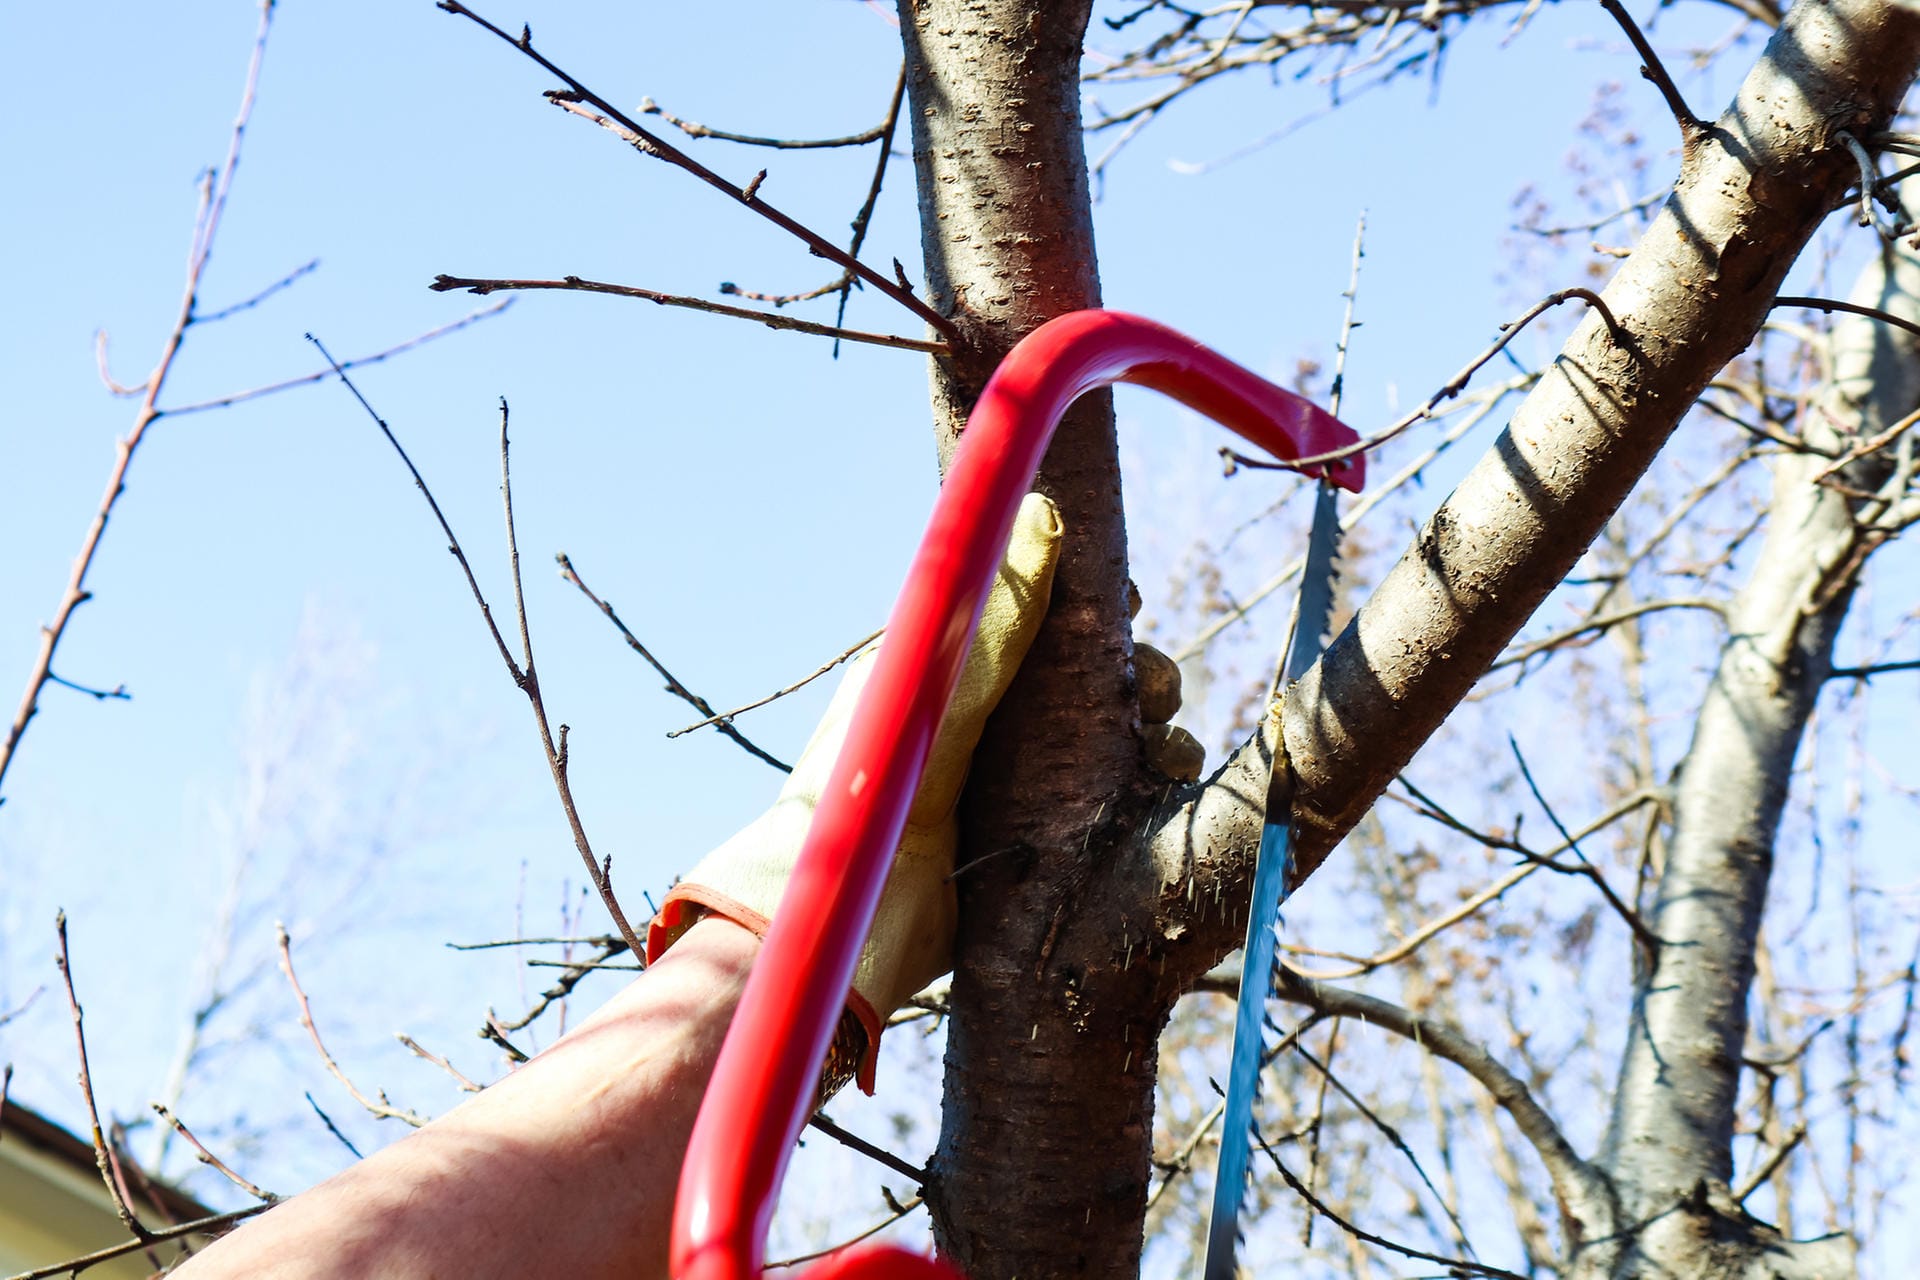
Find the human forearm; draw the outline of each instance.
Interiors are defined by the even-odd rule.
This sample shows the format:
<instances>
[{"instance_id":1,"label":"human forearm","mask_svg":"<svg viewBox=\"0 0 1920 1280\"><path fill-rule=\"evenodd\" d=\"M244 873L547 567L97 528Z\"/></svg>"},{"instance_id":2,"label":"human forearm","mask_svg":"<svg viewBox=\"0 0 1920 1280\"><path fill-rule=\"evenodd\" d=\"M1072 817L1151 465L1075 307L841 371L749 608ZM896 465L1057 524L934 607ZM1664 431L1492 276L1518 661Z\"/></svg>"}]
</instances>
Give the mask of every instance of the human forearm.
<instances>
[{"instance_id":1,"label":"human forearm","mask_svg":"<svg viewBox=\"0 0 1920 1280\"><path fill-rule=\"evenodd\" d=\"M750 934L722 919L698 923L653 969L549 1050L452 1112L249 1224L190 1261L178 1274L192 1280L232 1276L293 1278L566 1275L571 1279L664 1276L672 1203L682 1156L705 1086L758 944Z\"/></svg>"}]
</instances>

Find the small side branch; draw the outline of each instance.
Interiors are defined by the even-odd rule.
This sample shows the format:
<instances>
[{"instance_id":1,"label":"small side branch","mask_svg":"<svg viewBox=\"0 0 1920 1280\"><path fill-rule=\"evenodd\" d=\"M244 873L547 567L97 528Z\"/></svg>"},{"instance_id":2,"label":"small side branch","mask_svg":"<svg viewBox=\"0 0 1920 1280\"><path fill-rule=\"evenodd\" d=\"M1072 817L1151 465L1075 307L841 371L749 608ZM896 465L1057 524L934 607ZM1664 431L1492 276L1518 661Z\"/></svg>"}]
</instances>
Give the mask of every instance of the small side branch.
<instances>
[{"instance_id":1,"label":"small side branch","mask_svg":"<svg viewBox=\"0 0 1920 1280\"><path fill-rule=\"evenodd\" d=\"M509 290L559 290L589 292L640 299L665 306L674 306L761 323L767 327L928 354L946 354L950 347L944 342L850 329L684 295L669 294L640 287L588 280L571 275L555 279L491 279L469 278L439 274L429 286L433 291L465 290L480 295Z\"/></svg>"},{"instance_id":2,"label":"small side branch","mask_svg":"<svg viewBox=\"0 0 1920 1280\"><path fill-rule=\"evenodd\" d=\"M1305 1201L1313 1211L1326 1218L1354 1238L1409 1258L1441 1264L1447 1268L1447 1274L1457 1276L1472 1275L1492 1277L1496 1280L1526 1280L1517 1273L1467 1259L1447 1257L1415 1249L1364 1230L1340 1215L1319 1199L1281 1162L1278 1155L1268 1143L1256 1133L1260 1146L1288 1186Z\"/></svg>"},{"instance_id":3,"label":"small side branch","mask_svg":"<svg viewBox=\"0 0 1920 1280\"><path fill-rule=\"evenodd\" d=\"M526 26L516 38L456 0L439 0L439 9L466 18L510 45L568 86L567 90L549 92L548 99L569 112L591 120L619 136L640 151L678 167L770 221L801 241L813 254L850 271L941 333L951 344L960 342L960 333L952 322L904 286L847 254L831 242L757 196L757 192L733 184L652 133L540 53L533 46L530 30ZM580 103L589 104L602 114L597 116L579 108Z\"/></svg>"},{"instance_id":4,"label":"small side branch","mask_svg":"<svg viewBox=\"0 0 1920 1280\"><path fill-rule=\"evenodd\" d=\"M792 773L792 766L771 755L747 738L731 724L730 716L720 716L704 698L690 690L659 661L622 621L611 605L593 592L584 582L565 553L556 555L562 577L573 584L618 630L630 648L649 664L664 681L668 692L688 703L708 718L701 724L714 723L719 731L754 756L783 772Z\"/></svg>"},{"instance_id":5,"label":"small side branch","mask_svg":"<svg viewBox=\"0 0 1920 1280\"><path fill-rule=\"evenodd\" d=\"M161 1103L155 1102L150 1105L155 1113L198 1152L199 1160L213 1169L256 1199L269 1206L283 1198L261 1188L235 1171L211 1152L170 1109Z\"/></svg>"},{"instance_id":6,"label":"small side branch","mask_svg":"<svg viewBox=\"0 0 1920 1280\"><path fill-rule=\"evenodd\" d=\"M290 937L284 925L275 925L281 968L298 1003L301 1025L306 1029L325 1068L365 1110L379 1119L394 1118L416 1128L427 1124L427 1118L407 1109L394 1106L382 1090L376 1098L369 1097L356 1086L334 1059L325 1046L311 1012L309 1000L294 971L291 955Z\"/></svg>"},{"instance_id":7,"label":"small side branch","mask_svg":"<svg viewBox=\"0 0 1920 1280\"><path fill-rule=\"evenodd\" d=\"M884 634L884 628L872 633L850 646L806 676L774 692L725 712L709 714L707 718L669 732L666 737L675 738L711 725L726 727L737 716L756 709L797 691L860 653Z\"/></svg>"},{"instance_id":8,"label":"small side branch","mask_svg":"<svg viewBox=\"0 0 1920 1280\"><path fill-rule=\"evenodd\" d=\"M1774 307L1806 308L1827 313L1843 312L1871 318L1920 336L1920 324L1884 310L1841 300L1801 296L1780 296L1775 299Z\"/></svg>"},{"instance_id":9,"label":"small side branch","mask_svg":"<svg viewBox=\"0 0 1920 1280\"><path fill-rule=\"evenodd\" d=\"M1583 1237L1592 1239L1610 1232L1615 1215L1611 1192L1602 1174L1578 1154L1524 1083L1498 1062L1486 1049L1449 1024L1418 1016L1401 1006L1365 994L1313 981L1283 964L1276 969L1275 995L1321 1013L1379 1026L1462 1068L1506 1111L1542 1161L1557 1192L1584 1228Z\"/></svg>"},{"instance_id":10,"label":"small side branch","mask_svg":"<svg viewBox=\"0 0 1920 1280\"><path fill-rule=\"evenodd\" d=\"M1641 74L1659 90L1681 131L1684 151L1688 154L1709 129L1708 123L1693 113L1663 63L1638 25L1628 13L1620 0L1601 0L1602 6L1622 29L1642 61Z\"/></svg>"},{"instance_id":11,"label":"small side branch","mask_svg":"<svg viewBox=\"0 0 1920 1280\"><path fill-rule=\"evenodd\" d=\"M135 1247L146 1247L157 1238L135 1215L128 1201L125 1178L115 1146L107 1141L99 1116L91 1080L82 1009L78 1001L68 953L66 913L62 910L56 914L56 965L64 983L77 1045L78 1081L89 1116L96 1165L109 1193L116 1215L133 1239Z\"/></svg>"},{"instance_id":12,"label":"small side branch","mask_svg":"<svg viewBox=\"0 0 1920 1280\"><path fill-rule=\"evenodd\" d=\"M1434 392L1422 406L1380 432L1343 448L1282 463L1249 457L1224 447L1220 452L1232 464L1254 469L1308 471L1378 448L1418 423L1434 416L1439 405L1461 394L1475 372L1499 354L1529 324L1547 311L1575 298L1583 301L1600 315L1616 345L1630 352L1633 348L1630 339L1598 292L1575 286L1549 294L1513 321L1500 326L1501 336Z\"/></svg>"},{"instance_id":13,"label":"small side branch","mask_svg":"<svg viewBox=\"0 0 1920 1280\"><path fill-rule=\"evenodd\" d=\"M133 1239L64 1261L11 1275L7 1280L42 1280L56 1276L76 1276L100 1264L149 1247L149 1242ZM271 1206L264 1203L226 1213L218 1214L152 1231L150 1235L150 1243L158 1243L221 1231L263 1212Z\"/></svg>"},{"instance_id":14,"label":"small side branch","mask_svg":"<svg viewBox=\"0 0 1920 1280\"><path fill-rule=\"evenodd\" d=\"M449 549L460 565L494 644L516 686L527 696L569 828L590 880L620 933L638 960L646 954L611 887L611 856L603 862L595 857L573 798L568 777L566 747L567 725L561 725L557 747L540 691L533 663L513 529L507 435L508 409L504 398L501 402L502 492L525 666L516 663L480 589L469 562L431 491L393 432L317 338L307 336L399 456L421 492L448 541Z\"/></svg>"},{"instance_id":15,"label":"small side branch","mask_svg":"<svg viewBox=\"0 0 1920 1280\"><path fill-rule=\"evenodd\" d=\"M715 129L700 123L675 116L662 108L650 97L643 97L639 108L642 114L654 115L693 138L709 138L744 145L783 150L830 149L864 145L882 137L887 131L886 123L852 134L828 139L787 139L743 134Z\"/></svg>"},{"instance_id":16,"label":"small side branch","mask_svg":"<svg viewBox=\"0 0 1920 1280\"><path fill-rule=\"evenodd\" d=\"M216 398L161 410L160 416L176 417L227 407L322 381L339 370L351 370L374 365L504 312L513 303L510 297L493 305L477 309L451 322L435 327L387 348L364 356L351 358L307 374L224 395Z\"/></svg>"}]
</instances>

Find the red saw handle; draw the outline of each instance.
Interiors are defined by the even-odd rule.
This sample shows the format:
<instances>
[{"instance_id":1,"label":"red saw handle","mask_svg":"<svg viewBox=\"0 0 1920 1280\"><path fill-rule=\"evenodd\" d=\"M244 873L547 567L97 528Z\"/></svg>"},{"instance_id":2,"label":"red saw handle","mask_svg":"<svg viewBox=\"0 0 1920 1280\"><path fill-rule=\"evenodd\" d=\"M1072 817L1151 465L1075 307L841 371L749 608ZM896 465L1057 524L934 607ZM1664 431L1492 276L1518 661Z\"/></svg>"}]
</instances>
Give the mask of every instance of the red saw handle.
<instances>
[{"instance_id":1,"label":"red saw handle","mask_svg":"<svg viewBox=\"0 0 1920 1280\"><path fill-rule=\"evenodd\" d=\"M792 1148L810 1114L816 1084L925 762L970 645L1017 512L1060 417L1085 392L1122 381L1153 388L1222 423L1280 460L1315 456L1358 444L1358 435L1324 411L1167 327L1124 313L1088 310L1050 320L1014 347L988 382L970 418L887 628L886 638L730 1028L692 1134L676 1200L671 1259L676 1280L758 1280L773 1206ZM894 1249L861 1248L843 1252L810 1274L823 1280L935 1280L956 1275L942 1264ZM1336 485L1358 492L1364 482L1364 458L1356 454L1323 468Z\"/></svg>"}]
</instances>

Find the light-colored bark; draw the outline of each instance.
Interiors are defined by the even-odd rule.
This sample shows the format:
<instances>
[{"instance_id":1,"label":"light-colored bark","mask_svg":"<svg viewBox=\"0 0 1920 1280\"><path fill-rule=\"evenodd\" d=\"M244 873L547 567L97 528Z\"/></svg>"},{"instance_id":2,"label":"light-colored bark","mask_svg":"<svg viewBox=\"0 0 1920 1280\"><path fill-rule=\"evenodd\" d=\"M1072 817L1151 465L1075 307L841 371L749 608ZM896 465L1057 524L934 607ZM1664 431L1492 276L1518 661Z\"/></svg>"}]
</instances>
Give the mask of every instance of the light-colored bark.
<instances>
[{"instance_id":1,"label":"light-colored bark","mask_svg":"<svg viewBox=\"0 0 1920 1280\"><path fill-rule=\"evenodd\" d=\"M1631 1217L1647 1218L1690 1199L1701 1186L1721 1197L1732 1178L1732 1145L1759 928L1794 759L1833 657L1833 648L1867 555L1882 540L1874 525L1904 493L1908 472L1891 448L1859 459L1832 476L1845 489L1886 495L1864 501L1816 480L1833 465L1829 456L1788 454L1775 462L1767 531L1750 578L1729 607L1730 633L1711 681L1678 780L1667 860L1649 918L1661 943L1639 983L1603 1161ZM1866 317L1844 316L1830 337L1833 378L1802 426L1811 445L1836 456L1920 408L1920 353L1913 335ZM1920 320L1920 259L1905 250L1886 252L1857 282L1851 301ZM1648 1243L1639 1252L1672 1264Z\"/></svg>"},{"instance_id":2,"label":"light-colored bark","mask_svg":"<svg viewBox=\"0 0 1920 1280\"><path fill-rule=\"evenodd\" d=\"M1720 120L1688 147L1674 194L1602 294L1621 331L1616 337L1597 313L1585 318L1495 445L1433 516L1355 618L1263 727L1206 786L1171 814L1153 839L1147 878L1161 893L1163 935L1195 953L1177 968L1198 975L1237 941L1232 918L1196 921L1180 907L1187 897L1232 902L1242 898L1258 836L1267 763L1280 740L1297 779L1298 875L1308 876L1447 715L1583 551L1645 470L1702 388L1757 332L1792 261L1856 173L1836 134L1884 128L1920 65L1920 8L1906 0L1804 0L1793 8Z\"/></svg>"}]
</instances>

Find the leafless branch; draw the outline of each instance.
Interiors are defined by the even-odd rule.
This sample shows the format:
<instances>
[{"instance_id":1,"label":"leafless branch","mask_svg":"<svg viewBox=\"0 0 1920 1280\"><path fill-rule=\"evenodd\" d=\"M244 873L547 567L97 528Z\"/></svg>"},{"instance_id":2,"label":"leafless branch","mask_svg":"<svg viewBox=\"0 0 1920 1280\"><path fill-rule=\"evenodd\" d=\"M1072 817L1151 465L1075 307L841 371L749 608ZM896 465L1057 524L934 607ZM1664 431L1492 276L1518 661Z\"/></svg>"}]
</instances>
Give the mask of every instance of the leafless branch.
<instances>
[{"instance_id":1,"label":"leafless branch","mask_svg":"<svg viewBox=\"0 0 1920 1280\"><path fill-rule=\"evenodd\" d=\"M20 703L0 747L0 784L4 780L22 738L38 709L38 698L50 678L53 659L75 611L91 597L86 582L101 540L126 483L129 467L151 424L162 415L156 404L192 321L203 275L221 224L248 121L253 109L274 8L272 0L262 0L256 34L224 163L216 174L202 181L202 203L192 237L187 276L174 321L153 370L139 387L144 393L129 433L118 442L115 461L102 497L71 568L69 580L51 621L42 628L39 648Z\"/></svg>"},{"instance_id":2,"label":"leafless branch","mask_svg":"<svg viewBox=\"0 0 1920 1280\"><path fill-rule=\"evenodd\" d=\"M317 270L320 264L318 259L312 259L245 299L213 313L193 315L192 323L201 325L214 323L258 306L269 298L291 286L307 275Z\"/></svg>"},{"instance_id":3,"label":"leafless branch","mask_svg":"<svg viewBox=\"0 0 1920 1280\"><path fill-rule=\"evenodd\" d=\"M178 1117L162 1103L156 1102L150 1104L155 1113L168 1123L175 1131L199 1153L199 1160L221 1174L250 1195L268 1205L278 1202L282 1197L261 1188L235 1171L206 1148Z\"/></svg>"},{"instance_id":4,"label":"leafless branch","mask_svg":"<svg viewBox=\"0 0 1920 1280\"><path fill-rule=\"evenodd\" d=\"M808 1121L809 1126L911 1180L916 1187L924 1187L929 1174L925 1169L917 1168L900 1157L877 1146L841 1127L822 1111L814 1114Z\"/></svg>"},{"instance_id":5,"label":"leafless branch","mask_svg":"<svg viewBox=\"0 0 1920 1280\"><path fill-rule=\"evenodd\" d=\"M125 1178L117 1152L107 1140L100 1120L91 1079L81 1006L78 1000L69 959L66 916L62 909L56 915L56 966L64 983L77 1045L78 1081L88 1113L97 1168L108 1190L116 1215L140 1248L152 1243L155 1237L137 1218L128 1201Z\"/></svg>"},{"instance_id":6,"label":"leafless branch","mask_svg":"<svg viewBox=\"0 0 1920 1280\"><path fill-rule=\"evenodd\" d=\"M1289 1187L1303 1198L1312 1209L1355 1238L1410 1258L1444 1264L1452 1275L1468 1274L1492 1277L1496 1280L1526 1280L1516 1273L1465 1259L1451 1258L1414 1249L1366 1231L1341 1216L1319 1199L1294 1175L1286 1168L1270 1145L1256 1134L1259 1144Z\"/></svg>"},{"instance_id":7,"label":"leafless branch","mask_svg":"<svg viewBox=\"0 0 1920 1280\"><path fill-rule=\"evenodd\" d=\"M276 934L281 966L299 1006L301 1025L306 1029L325 1068L365 1110L378 1119L393 1118L417 1129L427 1123L427 1118L411 1110L394 1106L382 1090L376 1097L369 1097L358 1088L340 1067L325 1046L311 1012L309 1000L293 969L290 938L285 926L276 924Z\"/></svg>"},{"instance_id":8,"label":"leafless branch","mask_svg":"<svg viewBox=\"0 0 1920 1280\"><path fill-rule=\"evenodd\" d=\"M1828 313L1843 312L1868 317L1920 336L1920 325L1911 320L1880 309L1835 299L1798 296L1779 296L1774 303L1774 307L1806 308Z\"/></svg>"},{"instance_id":9,"label":"leafless branch","mask_svg":"<svg viewBox=\"0 0 1920 1280\"><path fill-rule=\"evenodd\" d=\"M317 1102L310 1091L303 1091L303 1095L311 1108L327 1130L357 1159L365 1158L352 1141L341 1131L332 1119Z\"/></svg>"},{"instance_id":10,"label":"leafless branch","mask_svg":"<svg viewBox=\"0 0 1920 1280\"><path fill-rule=\"evenodd\" d=\"M562 577L573 584L615 626L627 643L666 683L666 690L691 705L709 719L700 723L717 725L719 731L752 755L782 772L791 773L793 767L756 745L733 726L729 716L720 716L706 700L689 689L661 663L621 620L611 604L603 600L586 585L565 553L556 555Z\"/></svg>"},{"instance_id":11,"label":"leafless branch","mask_svg":"<svg viewBox=\"0 0 1920 1280\"><path fill-rule=\"evenodd\" d=\"M1277 969L1276 995L1328 1015L1357 1020L1381 1027L1458 1066L1485 1089L1509 1115L1541 1159L1555 1187L1577 1218L1588 1227L1609 1225L1613 1216L1610 1192L1602 1175L1576 1152L1527 1087L1481 1046L1450 1025L1417 1015L1402 1007L1373 996L1314 982L1284 964Z\"/></svg>"},{"instance_id":12,"label":"leafless branch","mask_svg":"<svg viewBox=\"0 0 1920 1280\"><path fill-rule=\"evenodd\" d=\"M149 1247L149 1243L135 1238L124 1242L57 1263L14 1274L5 1280L42 1280L55 1276L76 1276L97 1265ZM150 1233L152 1244L213 1232L236 1224L264 1212L272 1206L264 1203L155 1230Z\"/></svg>"},{"instance_id":13,"label":"leafless branch","mask_svg":"<svg viewBox=\"0 0 1920 1280\"><path fill-rule=\"evenodd\" d=\"M734 306L690 296L668 294L640 287L593 281L570 275L556 279L475 279L441 274L428 287L435 291L465 290L480 295L509 290L555 290L589 292L632 298L760 323L772 329L798 332L896 349L943 355L950 349L945 342L841 328L781 314Z\"/></svg>"},{"instance_id":14,"label":"leafless branch","mask_svg":"<svg viewBox=\"0 0 1920 1280\"><path fill-rule=\"evenodd\" d=\"M1420 422L1432 417L1438 405L1461 394L1474 373L1500 353L1529 323L1552 308L1578 297L1599 313L1617 343L1624 347L1631 341L1618 324L1601 296L1589 289L1573 287L1550 294L1513 321L1501 325L1501 336L1428 398L1422 406L1390 426L1354 444L1336 450L1282 462L1253 458L1224 447L1219 452L1233 464L1255 469L1307 471L1372 451Z\"/></svg>"},{"instance_id":15,"label":"leafless branch","mask_svg":"<svg viewBox=\"0 0 1920 1280\"><path fill-rule=\"evenodd\" d=\"M1708 124L1692 112L1680 91L1644 34L1619 0L1601 0L1602 6L1620 26L1642 61L1641 74L1659 90L1680 129L1684 146L1690 149L1709 128Z\"/></svg>"},{"instance_id":16,"label":"leafless branch","mask_svg":"<svg viewBox=\"0 0 1920 1280\"><path fill-rule=\"evenodd\" d=\"M714 129L703 124L678 117L664 110L650 97L643 97L639 108L642 114L655 115L691 137L708 138L744 145L783 150L830 149L863 145L881 138L887 130L884 123L854 134L833 138L811 140L789 139L750 135Z\"/></svg>"},{"instance_id":17,"label":"leafless branch","mask_svg":"<svg viewBox=\"0 0 1920 1280\"><path fill-rule=\"evenodd\" d=\"M814 254L851 271L934 328L951 343L959 343L960 334L952 322L900 284L869 267L765 201L732 184L645 128L534 49L528 29L516 38L474 12L459 0L439 0L439 9L468 19L507 43L569 86L566 91L549 91L548 98L562 108L602 125L643 153L675 165L762 216L803 242ZM582 102L599 109L600 117L579 108Z\"/></svg>"},{"instance_id":18,"label":"leafless branch","mask_svg":"<svg viewBox=\"0 0 1920 1280\"><path fill-rule=\"evenodd\" d=\"M1584 636L1600 633L1620 624L1651 613L1672 610L1695 610L1708 612L1724 619L1726 605L1721 601L1704 597L1676 597L1642 602L1603 614L1590 617L1577 625L1521 646L1499 659L1488 667L1488 674L1508 667L1523 664L1540 655L1561 648Z\"/></svg>"},{"instance_id":19,"label":"leafless branch","mask_svg":"<svg viewBox=\"0 0 1920 1280\"><path fill-rule=\"evenodd\" d=\"M374 365L504 312L513 302L510 298L490 306L480 308L446 324L435 327L380 351L338 362L337 370L351 370ZM177 417L227 407L322 381L337 372L334 365L309 373L190 404L161 410L158 416Z\"/></svg>"},{"instance_id":20,"label":"leafless branch","mask_svg":"<svg viewBox=\"0 0 1920 1280\"><path fill-rule=\"evenodd\" d=\"M722 713L709 714L707 718L668 733L666 737L675 738L710 725L728 726L735 717L763 706L792 693L824 675L861 652L884 634L884 627L861 639L801 679L770 694Z\"/></svg>"},{"instance_id":21,"label":"leafless branch","mask_svg":"<svg viewBox=\"0 0 1920 1280\"><path fill-rule=\"evenodd\" d=\"M907 1216L923 1204L923 1198L917 1195L902 1203L887 1217L873 1226L837 1244L822 1250L764 1264L767 1270L788 1268L813 1261L868 1239Z\"/></svg>"},{"instance_id":22,"label":"leafless branch","mask_svg":"<svg viewBox=\"0 0 1920 1280\"><path fill-rule=\"evenodd\" d=\"M610 873L610 857L602 864L593 853L573 799L567 772L566 744L567 726L562 724L557 749L533 665L513 530L507 433L508 411L506 400L501 400L501 437L502 490L525 667L515 662L455 534L421 475L387 423L380 416L319 340L307 335L361 407L370 416L409 471L448 540L449 550L459 563L493 641L514 683L527 697L570 830L589 877L619 931L638 960L646 954L613 892Z\"/></svg>"},{"instance_id":23,"label":"leafless branch","mask_svg":"<svg viewBox=\"0 0 1920 1280\"><path fill-rule=\"evenodd\" d=\"M473 1081L451 1064L446 1057L433 1053L422 1046L410 1036L404 1033L396 1033L397 1040L418 1057L437 1066L450 1076L464 1092L473 1093L482 1092L484 1087Z\"/></svg>"}]
</instances>

